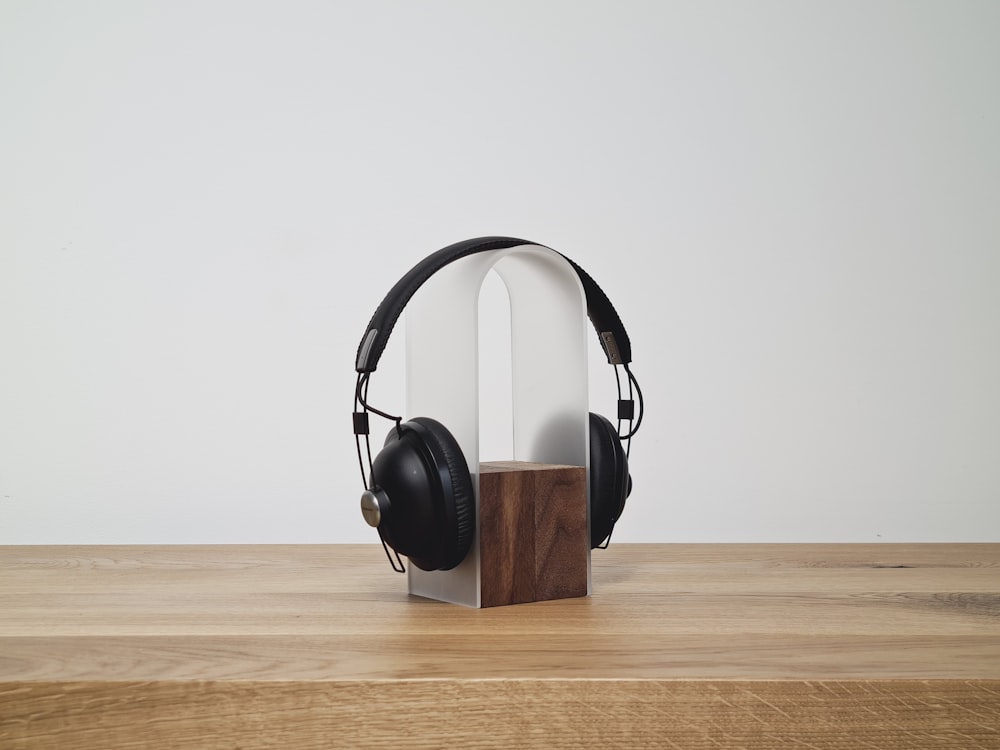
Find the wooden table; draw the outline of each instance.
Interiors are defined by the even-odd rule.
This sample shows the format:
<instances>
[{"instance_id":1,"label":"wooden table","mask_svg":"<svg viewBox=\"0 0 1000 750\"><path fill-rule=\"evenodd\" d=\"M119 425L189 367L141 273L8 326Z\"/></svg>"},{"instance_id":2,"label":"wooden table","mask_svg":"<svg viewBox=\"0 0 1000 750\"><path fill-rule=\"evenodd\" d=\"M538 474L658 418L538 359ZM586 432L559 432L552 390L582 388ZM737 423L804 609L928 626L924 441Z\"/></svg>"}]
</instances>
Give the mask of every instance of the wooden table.
<instances>
[{"instance_id":1,"label":"wooden table","mask_svg":"<svg viewBox=\"0 0 1000 750\"><path fill-rule=\"evenodd\" d=\"M491 748L523 747L808 748L1000 748L1000 545L618 545L594 554L594 596L477 611L410 597L375 546L0 547L0 748L352 747Z\"/></svg>"}]
</instances>

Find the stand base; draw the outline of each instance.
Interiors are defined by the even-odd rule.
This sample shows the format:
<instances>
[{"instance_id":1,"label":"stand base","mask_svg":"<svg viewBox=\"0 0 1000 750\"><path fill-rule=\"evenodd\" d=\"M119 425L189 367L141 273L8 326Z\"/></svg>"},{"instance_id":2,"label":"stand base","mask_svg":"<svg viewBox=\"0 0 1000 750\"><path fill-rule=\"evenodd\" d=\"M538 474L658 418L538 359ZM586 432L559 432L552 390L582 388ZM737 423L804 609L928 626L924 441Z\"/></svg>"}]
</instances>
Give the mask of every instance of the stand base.
<instances>
[{"instance_id":1,"label":"stand base","mask_svg":"<svg viewBox=\"0 0 1000 750\"><path fill-rule=\"evenodd\" d=\"M587 524L586 471L583 467L555 465L516 461L480 463L479 488L481 607L487 607L584 596L588 594L589 533Z\"/></svg>"}]
</instances>

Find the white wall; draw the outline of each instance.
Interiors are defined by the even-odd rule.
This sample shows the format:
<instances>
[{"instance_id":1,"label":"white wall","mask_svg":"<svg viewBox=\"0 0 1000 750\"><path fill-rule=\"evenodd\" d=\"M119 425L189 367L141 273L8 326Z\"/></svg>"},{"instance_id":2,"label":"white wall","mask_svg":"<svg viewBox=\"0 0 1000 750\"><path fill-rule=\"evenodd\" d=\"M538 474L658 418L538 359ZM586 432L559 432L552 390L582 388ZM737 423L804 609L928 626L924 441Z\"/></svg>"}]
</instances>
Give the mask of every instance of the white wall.
<instances>
[{"instance_id":1,"label":"white wall","mask_svg":"<svg viewBox=\"0 0 1000 750\"><path fill-rule=\"evenodd\" d=\"M355 349L370 314L394 280L425 254L461 238L496 233L528 237L572 255L602 283L630 329L649 420L633 449L635 492L615 538L624 541L999 541L1000 531L1000 5L994 2L148 2L4 2L0 11L0 543L311 542L375 541L356 509L360 486L349 421ZM402 336L397 336L372 384L373 402L402 409ZM594 410L613 411L613 377L594 351L591 376Z\"/></svg>"}]
</instances>

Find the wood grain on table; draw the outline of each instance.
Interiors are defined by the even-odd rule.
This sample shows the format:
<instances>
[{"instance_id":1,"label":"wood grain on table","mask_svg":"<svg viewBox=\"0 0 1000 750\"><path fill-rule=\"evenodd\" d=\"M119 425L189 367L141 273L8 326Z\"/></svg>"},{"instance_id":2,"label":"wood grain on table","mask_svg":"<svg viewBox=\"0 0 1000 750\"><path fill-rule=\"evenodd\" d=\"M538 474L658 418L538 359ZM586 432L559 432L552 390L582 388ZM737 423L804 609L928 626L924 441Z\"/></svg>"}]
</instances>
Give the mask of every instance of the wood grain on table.
<instances>
[{"instance_id":1,"label":"wood grain on table","mask_svg":"<svg viewBox=\"0 0 1000 750\"><path fill-rule=\"evenodd\" d=\"M410 597L403 577L391 574L380 546L248 546L0 547L0 748L55 747L576 747L591 742L631 747L1000 748L1000 545L619 545L593 555L593 597L476 610Z\"/></svg>"}]
</instances>

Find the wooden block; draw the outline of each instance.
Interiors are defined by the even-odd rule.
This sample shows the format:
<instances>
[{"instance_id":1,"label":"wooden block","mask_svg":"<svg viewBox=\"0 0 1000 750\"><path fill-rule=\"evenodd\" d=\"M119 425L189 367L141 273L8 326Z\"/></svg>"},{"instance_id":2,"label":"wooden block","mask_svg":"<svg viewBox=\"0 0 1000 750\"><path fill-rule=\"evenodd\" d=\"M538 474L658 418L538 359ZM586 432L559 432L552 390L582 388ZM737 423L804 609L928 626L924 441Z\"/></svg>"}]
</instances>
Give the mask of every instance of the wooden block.
<instances>
[{"instance_id":1,"label":"wooden block","mask_svg":"<svg viewBox=\"0 0 1000 750\"><path fill-rule=\"evenodd\" d=\"M486 607L583 596L587 595L587 565L589 550L587 526L586 476L584 467L580 467L509 461L480 463L480 538L481 606Z\"/></svg>"}]
</instances>

